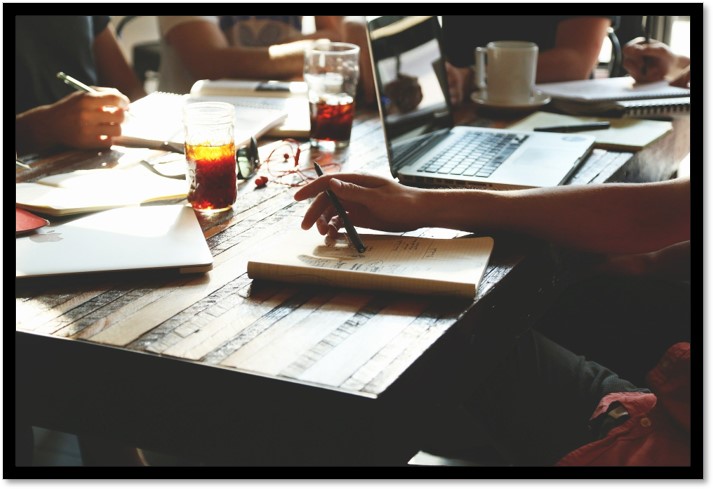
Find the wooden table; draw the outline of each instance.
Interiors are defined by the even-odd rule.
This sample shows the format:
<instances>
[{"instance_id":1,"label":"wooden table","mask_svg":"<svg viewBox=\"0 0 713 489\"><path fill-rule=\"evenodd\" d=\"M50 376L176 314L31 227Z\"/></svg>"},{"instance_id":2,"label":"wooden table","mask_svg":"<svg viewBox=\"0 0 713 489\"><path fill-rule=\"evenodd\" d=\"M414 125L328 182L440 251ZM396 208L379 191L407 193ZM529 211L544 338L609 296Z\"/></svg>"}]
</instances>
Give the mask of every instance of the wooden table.
<instances>
[{"instance_id":1,"label":"wooden table","mask_svg":"<svg viewBox=\"0 0 713 489\"><path fill-rule=\"evenodd\" d=\"M547 244L510 236L496 236L495 250L474 301L454 300L254 282L246 276L246 260L278 233L297 228L307 204L293 201L293 188L271 183L259 190L250 182L241 184L235 211L200 220L214 258L214 270L204 275L178 278L153 274L16 282L15 384L16 421L66 432L110 437L148 449L232 465L404 465L417 446L420 429L431 421L433 401L455 399L474 379L485 375L516 332L526 327L544 309L558 282ZM374 113L364 113L355 124L350 148L334 155L344 171L356 170L388 174L381 125ZM32 180L48 173L111 165L123 152L119 149L102 152L66 152L30 161L32 170L17 170L16 181ZM635 157L625 153L618 164L595 176L594 180L661 178L673 165L649 167L645 151ZM674 136L661 141L651 152L674 162ZM459 234L441 229L423 229L413 234L450 237Z\"/></svg>"}]
</instances>

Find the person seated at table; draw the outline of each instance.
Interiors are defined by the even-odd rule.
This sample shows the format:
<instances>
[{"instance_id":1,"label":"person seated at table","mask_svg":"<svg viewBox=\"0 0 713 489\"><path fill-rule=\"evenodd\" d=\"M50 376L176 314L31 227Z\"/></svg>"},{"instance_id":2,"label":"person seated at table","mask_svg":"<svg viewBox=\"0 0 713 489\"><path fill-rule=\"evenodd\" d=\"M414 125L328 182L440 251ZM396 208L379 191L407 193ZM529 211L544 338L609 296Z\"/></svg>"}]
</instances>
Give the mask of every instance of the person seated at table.
<instances>
[{"instance_id":1,"label":"person seated at table","mask_svg":"<svg viewBox=\"0 0 713 489\"><path fill-rule=\"evenodd\" d=\"M639 83L646 83L660 81L666 79L672 85L686 88L690 87L690 57L674 53L667 44L654 40L646 44L643 37L639 37L626 44L622 51L623 55L623 66L629 74Z\"/></svg>"},{"instance_id":2,"label":"person seated at table","mask_svg":"<svg viewBox=\"0 0 713 489\"><path fill-rule=\"evenodd\" d=\"M298 201L312 199L301 224L305 230L315 226L320 234L336 237L343 224L324 192L328 188L337 196L355 226L400 233L424 227L441 227L483 234L502 232L528 235L565 247L601 254L600 270L688 284L688 301L672 326L672 346L661 356L662 360L647 376L648 386L633 383L608 368L554 343L540 332L531 328L514 340L514 346L489 378L469 391L463 404L509 465L690 465L690 206L691 202L690 179L686 177L651 183L614 183L504 191L410 188L386 177L346 173L323 176L300 188L293 197ZM641 353L634 344L626 353L632 363L643 362ZM649 324L649 334L656 335L655 325Z\"/></svg>"},{"instance_id":3,"label":"person seated at table","mask_svg":"<svg viewBox=\"0 0 713 489\"><path fill-rule=\"evenodd\" d=\"M126 108L130 102L147 94L126 59L109 24L109 16L63 16L15 16L15 144L17 153L38 152L58 146L83 149L110 148L113 137L119 135ZM78 91L56 77L61 71L98 90L95 94Z\"/></svg>"},{"instance_id":4,"label":"person seated at table","mask_svg":"<svg viewBox=\"0 0 713 489\"><path fill-rule=\"evenodd\" d=\"M444 47L452 101L454 105L462 102L472 92L474 53L476 47L486 47L488 42L503 40L529 41L537 44L539 49L536 76L537 83L577 80L590 78L598 63L598 59L607 31L616 19L616 16L492 15L447 15L442 17Z\"/></svg>"},{"instance_id":5,"label":"person seated at table","mask_svg":"<svg viewBox=\"0 0 713 489\"><path fill-rule=\"evenodd\" d=\"M110 16L15 16L15 147L18 154L34 153L56 148L100 149L111 147L112 137L120 134L125 109L130 101L147 95L124 56L109 24ZM144 465L144 461L137 449L99 438L80 436L78 440L85 465L115 465ZM34 445L32 427L19 422L16 427L17 455L22 464L31 464ZM104 85L116 88L97 88L98 93L78 92L55 76L60 70L91 86Z\"/></svg>"},{"instance_id":6,"label":"person seated at table","mask_svg":"<svg viewBox=\"0 0 713 489\"><path fill-rule=\"evenodd\" d=\"M326 38L335 41L353 42L362 47L360 65L363 70L369 60L363 23L357 17L315 16L315 33L302 34L302 16L159 16L158 21L162 47L161 63L159 77L159 90L178 93L188 93L196 80L229 78L244 79L298 79L302 77L305 49L313 44L314 40ZM373 97L373 89L366 87L368 96ZM361 76L371 74L370 69Z\"/></svg>"}]
</instances>

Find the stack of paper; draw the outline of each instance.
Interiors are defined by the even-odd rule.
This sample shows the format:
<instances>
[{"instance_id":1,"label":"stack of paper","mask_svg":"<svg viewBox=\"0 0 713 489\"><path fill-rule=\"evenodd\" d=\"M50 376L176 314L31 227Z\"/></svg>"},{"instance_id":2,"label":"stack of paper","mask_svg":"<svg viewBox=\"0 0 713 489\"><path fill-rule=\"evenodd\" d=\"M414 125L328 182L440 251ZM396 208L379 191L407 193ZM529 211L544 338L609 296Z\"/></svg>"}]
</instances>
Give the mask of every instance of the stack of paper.
<instances>
[{"instance_id":1,"label":"stack of paper","mask_svg":"<svg viewBox=\"0 0 713 489\"><path fill-rule=\"evenodd\" d=\"M631 76L595 79L540 84L535 87L542 92L552 97L552 106L566 113L576 115L602 115L622 117L644 117L651 116L658 117L685 113L690 111L690 89L672 86L666 81L642 84L637 83Z\"/></svg>"}]
</instances>

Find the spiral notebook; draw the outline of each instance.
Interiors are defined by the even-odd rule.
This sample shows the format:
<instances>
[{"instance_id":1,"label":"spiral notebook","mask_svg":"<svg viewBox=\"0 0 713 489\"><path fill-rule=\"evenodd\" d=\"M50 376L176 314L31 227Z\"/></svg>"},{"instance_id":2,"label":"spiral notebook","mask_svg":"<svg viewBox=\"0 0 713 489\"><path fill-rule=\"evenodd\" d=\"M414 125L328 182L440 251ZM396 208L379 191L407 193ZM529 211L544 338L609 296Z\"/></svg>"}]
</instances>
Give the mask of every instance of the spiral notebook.
<instances>
[{"instance_id":1,"label":"spiral notebook","mask_svg":"<svg viewBox=\"0 0 713 489\"><path fill-rule=\"evenodd\" d=\"M672 86L666 81L643 84L637 84L631 76L539 84L536 88L552 97L552 106L566 113L574 115L599 115L617 117L658 117L690 113L690 89Z\"/></svg>"},{"instance_id":2,"label":"spiral notebook","mask_svg":"<svg viewBox=\"0 0 713 489\"><path fill-rule=\"evenodd\" d=\"M237 100L228 99L224 100L213 97L198 97L162 92L154 92L130 104L128 117L122 125L122 135L113 139L115 144L128 147L144 147L154 149L166 149L183 153L184 130L183 123L183 107L188 103L222 100L233 104L236 108L234 126L236 145L244 144L253 136L257 138L263 135L273 128L280 125L287 119L288 113L282 108L273 106L241 103Z\"/></svg>"}]
</instances>

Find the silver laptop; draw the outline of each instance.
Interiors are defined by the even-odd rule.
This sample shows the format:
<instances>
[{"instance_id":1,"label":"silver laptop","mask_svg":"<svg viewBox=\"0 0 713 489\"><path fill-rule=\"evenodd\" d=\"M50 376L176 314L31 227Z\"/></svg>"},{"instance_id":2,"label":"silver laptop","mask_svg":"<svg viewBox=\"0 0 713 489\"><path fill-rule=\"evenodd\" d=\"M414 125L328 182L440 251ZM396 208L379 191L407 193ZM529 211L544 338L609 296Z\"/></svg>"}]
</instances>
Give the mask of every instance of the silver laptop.
<instances>
[{"instance_id":1,"label":"silver laptop","mask_svg":"<svg viewBox=\"0 0 713 489\"><path fill-rule=\"evenodd\" d=\"M95 213L71 221L44 227L31 234L16 238L16 278L43 277L101 272L121 272L155 270L174 271L182 274L207 272L212 269L213 259L194 211L191 207L180 204L124 207Z\"/></svg>"},{"instance_id":2,"label":"silver laptop","mask_svg":"<svg viewBox=\"0 0 713 489\"><path fill-rule=\"evenodd\" d=\"M436 16L382 16L368 19L367 25L369 46L381 119L386 142L388 158L392 174L406 185L508 189L555 186L564 182L591 152L595 138L584 135L521 131L463 126L455 126L447 87L444 58L441 47L441 26Z\"/></svg>"}]
</instances>

